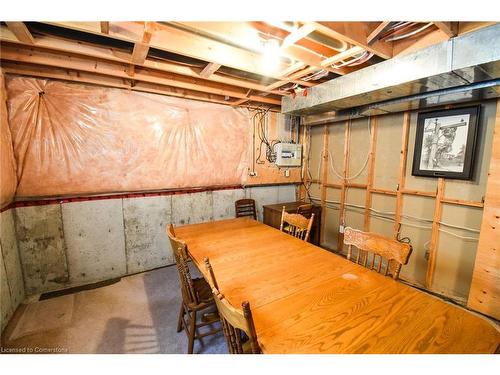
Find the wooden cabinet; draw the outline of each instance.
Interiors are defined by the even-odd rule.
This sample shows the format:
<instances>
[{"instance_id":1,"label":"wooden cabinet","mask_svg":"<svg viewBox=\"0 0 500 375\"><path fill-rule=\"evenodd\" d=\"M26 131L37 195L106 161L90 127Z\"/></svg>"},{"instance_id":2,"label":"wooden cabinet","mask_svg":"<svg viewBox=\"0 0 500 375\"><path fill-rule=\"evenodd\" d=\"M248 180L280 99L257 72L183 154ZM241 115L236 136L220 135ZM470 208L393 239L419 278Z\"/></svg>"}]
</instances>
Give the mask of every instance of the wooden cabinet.
<instances>
[{"instance_id":1,"label":"wooden cabinet","mask_svg":"<svg viewBox=\"0 0 500 375\"><path fill-rule=\"evenodd\" d=\"M263 205L263 215L264 223L275 228L279 229L281 220L281 213L284 205L286 212L291 213L296 213L297 209L300 205L307 204L304 202L299 201L297 202L291 202L268 205ZM309 242L310 242L318 246L320 245L321 211L321 206L313 205L314 220L311 231L310 238Z\"/></svg>"}]
</instances>

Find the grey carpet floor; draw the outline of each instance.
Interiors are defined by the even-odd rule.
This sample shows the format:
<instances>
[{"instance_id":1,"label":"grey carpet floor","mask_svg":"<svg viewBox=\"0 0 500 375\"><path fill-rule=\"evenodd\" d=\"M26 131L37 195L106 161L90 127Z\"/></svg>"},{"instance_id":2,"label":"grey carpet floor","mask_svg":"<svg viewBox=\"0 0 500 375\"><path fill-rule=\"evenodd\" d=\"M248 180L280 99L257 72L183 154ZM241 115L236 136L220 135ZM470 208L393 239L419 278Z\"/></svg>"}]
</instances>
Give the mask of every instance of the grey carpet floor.
<instances>
[{"instance_id":1,"label":"grey carpet floor","mask_svg":"<svg viewBox=\"0 0 500 375\"><path fill-rule=\"evenodd\" d=\"M69 353L187 353L187 338L184 331L176 332L177 321L181 298L177 271L175 266L167 267L123 278L115 284L40 301L21 306L5 331L2 339L4 347L25 350L29 353L44 352ZM202 344L196 339L194 349L194 353L227 353L227 347L223 336L220 331L218 334L204 338ZM198 275L197 271L193 269L193 274Z\"/></svg>"}]
</instances>

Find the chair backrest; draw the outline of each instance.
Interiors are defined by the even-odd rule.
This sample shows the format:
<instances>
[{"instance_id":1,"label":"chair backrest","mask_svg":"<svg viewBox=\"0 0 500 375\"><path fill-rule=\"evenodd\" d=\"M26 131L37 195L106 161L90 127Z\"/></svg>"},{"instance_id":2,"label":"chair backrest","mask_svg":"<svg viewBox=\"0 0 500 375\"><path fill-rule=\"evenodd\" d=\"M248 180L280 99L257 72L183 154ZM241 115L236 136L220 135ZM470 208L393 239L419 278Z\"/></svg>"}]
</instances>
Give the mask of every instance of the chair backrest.
<instances>
[{"instance_id":1,"label":"chair backrest","mask_svg":"<svg viewBox=\"0 0 500 375\"><path fill-rule=\"evenodd\" d=\"M309 219L299 214L286 213L285 206L283 206L281 219L280 230L304 241L308 241L309 236L314 218L314 214L311 214L311 217Z\"/></svg>"},{"instance_id":2,"label":"chair backrest","mask_svg":"<svg viewBox=\"0 0 500 375\"><path fill-rule=\"evenodd\" d=\"M301 215L307 218L309 218L312 216L313 212L313 205L311 204L304 204L302 205L301 205L297 208L296 213Z\"/></svg>"},{"instance_id":3,"label":"chair backrest","mask_svg":"<svg viewBox=\"0 0 500 375\"><path fill-rule=\"evenodd\" d=\"M217 289L219 289L219 287L217 283L213 269L211 265L208 257L205 257L204 260L205 266L207 270L209 278L208 283L209 281L210 286L214 287Z\"/></svg>"},{"instance_id":4,"label":"chair backrest","mask_svg":"<svg viewBox=\"0 0 500 375\"><path fill-rule=\"evenodd\" d=\"M180 281L182 296L184 303L197 305L199 301L195 290L194 285L187 262L187 246L185 242L175 237L175 233L173 225L171 223L166 229L174 255Z\"/></svg>"},{"instance_id":5,"label":"chair backrest","mask_svg":"<svg viewBox=\"0 0 500 375\"><path fill-rule=\"evenodd\" d=\"M255 205L255 201L252 199L240 199L235 202L235 208L236 218L241 217L250 216L254 218L254 220L257 220L256 210Z\"/></svg>"},{"instance_id":6,"label":"chair backrest","mask_svg":"<svg viewBox=\"0 0 500 375\"><path fill-rule=\"evenodd\" d=\"M250 352L258 355L261 351L257 340L257 336L250 306L248 301L243 302L241 311L233 307L225 297L219 291L213 270L208 259L209 258L205 258L205 264L209 276L213 294L222 324L224 334L229 350L230 354L244 354ZM242 332L244 332L248 338L249 347L250 351L245 351L244 348L247 344L242 342Z\"/></svg>"},{"instance_id":7,"label":"chair backrest","mask_svg":"<svg viewBox=\"0 0 500 375\"><path fill-rule=\"evenodd\" d=\"M373 233L365 232L348 227L344 228L344 244L348 245L348 251L347 258L355 262L385 275L391 275L394 279L398 279L401 268L401 266L407 263L413 249L410 244L402 242ZM358 249L356 259L353 259L352 246L354 246ZM369 259L371 254L371 261Z\"/></svg>"}]
</instances>

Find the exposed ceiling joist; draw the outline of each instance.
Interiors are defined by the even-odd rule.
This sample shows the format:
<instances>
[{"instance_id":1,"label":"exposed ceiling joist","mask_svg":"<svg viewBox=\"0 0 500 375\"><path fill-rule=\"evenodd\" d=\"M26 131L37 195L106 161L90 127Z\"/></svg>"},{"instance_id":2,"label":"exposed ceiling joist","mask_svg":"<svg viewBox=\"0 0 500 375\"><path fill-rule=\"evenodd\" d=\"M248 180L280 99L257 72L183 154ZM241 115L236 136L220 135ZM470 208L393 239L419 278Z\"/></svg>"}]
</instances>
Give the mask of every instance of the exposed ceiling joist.
<instances>
[{"instance_id":1,"label":"exposed ceiling joist","mask_svg":"<svg viewBox=\"0 0 500 375\"><path fill-rule=\"evenodd\" d=\"M48 36L36 36L36 47L44 50L68 53L72 55L96 58L109 61L115 61L125 63L130 63L130 55L124 52L109 48L85 44L70 40L61 39ZM164 61L147 59L143 65L144 67L164 72L173 73L198 78L201 70L187 66ZM213 74L205 79L215 82L231 85L238 86L257 91L266 91L266 86L264 85L243 79L216 74ZM20 43L10 31L10 30L0 25L0 42L9 42L20 45L28 45L25 43ZM279 94L279 92L270 91L270 93Z\"/></svg>"},{"instance_id":2,"label":"exposed ceiling joist","mask_svg":"<svg viewBox=\"0 0 500 375\"><path fill-rule=\"evenodd\" d=\"M292 65L291 65L283 71L279 72L279 76L284 77L286 77L291 74L295 72L300 69L304 68L306 65L306 64L302 62L298 62Z\"/></svg>"},{"instance_id":3,"label":"exposed ceiling joist","mask_svg":"<svg viewBox=\"0 0 500 375\"><path fill-rule=\"evenodd\" d=\"M301 39L305 38L308 35L315 31L315 27L312 23L307 23L290 33L289 35L284 38L282 44L281 43L281 48L286 48L294 44Z\"/></svg>"},{"instance_id":4,"label":"exposed ceiling joist","mask_svg":"<svg viewBox=\"0 0 500 375\"><path fill-rule=\"evenodd\" d=\"M134 64L142 65L145 61L147 57L150 48L149 44L151 39L152 34L152 30L151 30L148 22L144 22L144 31L141 40L135 43L131 59Z\"/></svg>"},{"instance_id":5,"label":"exposed ceiling joist","mask_svg":"<svg viewBox=\"0 0 500 375\"><path fill-rule=\"evenodd\" d=\"M227 105L232 103L223 96L212 94L204 93L178 88L174 88L153 83L141 82L135 82L132 80L125 80L113 77L96 75L91 73L70 71L58 68L48 68L27 66L22 64L6 62L2 68L4 73L62 80L74 82L78 83L93 84L100 86L112 87L137 91L177 97ZM279 111L279 106L271 106L271 111ZM249 105L244 107L254 108L255 106ZM242 103L248 102L247 99Z\"/></svg>"},{"instance_id":6,"label":"exposed ceiling joist","mask_svg":"<svg viewBox=\"0 0 500 375\"><path fill-rule=\"evenodd\" d=\"M24 43L29 44L34 44L34 39L31 33L23 22L6 22L7 26L9 29L15 36L18 40Z\"/></svg>"},{"instance_id":7,"label":"exposed ceiling joist","mask_svg":"<svg viewBox=\"0 0 500 375\"><path fill-rule=\"evenodd\" d=\"M109 34L109 22L107 21L101 21L100 23L101 33L105 34Z\"/></svg>"},{"instance_id":8,"label":"exposed ceiling joist","mask_svg":"<svg viewBox=\"0 0 500 375\"><path fill-rule=\"evenodd\" d=\"M360 47L356 46L345 51L331 57L324 60L323 61L321 65L325 67L329 66L337 62L339 62L359 54L364 51L364 49Z\"/></svg>"},{"instance_id":9,"label":"exposed ceiling joist","mask_svg":"<svg viewBox=\"0 0 500 375\"><path fill-rule=\"evenodd\" d=\"M388 59L392 57L392 44L378 41L370 45L368 43L369 30L367 24L363 22L315 22L316 29L320 32L328 36L342 40L353 45L358 46L379 56L385 59Z\"/></svg>"},{"instance_id":10,"label":"exposed ceiling joist","mask_svg":"<svg viewBox=\"0 0 500 375\"><path fill-rule=\"evenodd\" d=\"M458 32L458 22L436 22L438 21L434 22L433 23L450 38L456 36Z\"/></svg>"},{"instance_id":11,"label":"exposed ceiling joist","mask_svg":"<svg viewBox=\"0 0 500 375\"><path fill-rule=\"evenodd\" d=\"M383 21L385 22L382 22L368 35L367 40L368 45L370 45L376 42L383 33L390 27L392 22L388 21Z\"/></svg>"},{"instance_id":12,"label":"exposed ceiling joist","mask_svg":"<svg viewBox=\"0 0 500 375\"><path fill-rule=\"evenodd\" d=\"M1 57L2 61L10 61L56 68L60 68L97 74L125 79L131 78L128 66L108 62L72 57L65 55L58 55L46 52L34 52L33 50L17 48L2 47L2 53ZM208 81L170 74L169 75L136 68L133 76L133 80L141 82L158 83L167 86L180 88L220 95L238 98L246 98L246 90L236 87L225 85L216 84ZM253 95L249 97L252 101L276 105L280 105L280 99L271 97Z\"/></svg>"},{"instance_id":13,"label":"exposed ceiling joist","mask_svg":"<svg viewBox=\"0 0 500 375\"><path fill-rule=\"evenodd\" d=\"M221 66L220 64L213 63L209 63L200 73L200 77L204 78L208 78L209 77L218 70Z\"/></svg>"}]
</instances>

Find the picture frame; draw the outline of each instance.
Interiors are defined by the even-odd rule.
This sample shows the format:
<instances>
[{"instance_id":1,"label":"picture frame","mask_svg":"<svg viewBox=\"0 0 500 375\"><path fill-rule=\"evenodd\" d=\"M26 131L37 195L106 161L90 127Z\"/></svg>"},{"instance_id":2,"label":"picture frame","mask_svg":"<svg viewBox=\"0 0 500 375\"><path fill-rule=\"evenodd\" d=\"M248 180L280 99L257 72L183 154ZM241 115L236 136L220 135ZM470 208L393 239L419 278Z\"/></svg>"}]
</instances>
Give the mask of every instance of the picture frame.
<instances>
[{"instance_id":1,"label":"picture frame","mask_svg":"<svg viewBox=\"0 0 500 375\"><path fill-rule=\"evenodd\" d=\"M418 115L412 171L412 176L439 177L453 179L471 180L473 176L474 163L480 110L480 105L453 109L433 111L420 113Z\"/></svg>"}]
</instances>

